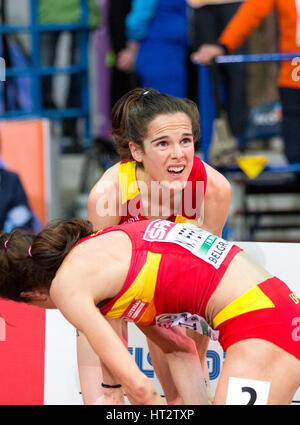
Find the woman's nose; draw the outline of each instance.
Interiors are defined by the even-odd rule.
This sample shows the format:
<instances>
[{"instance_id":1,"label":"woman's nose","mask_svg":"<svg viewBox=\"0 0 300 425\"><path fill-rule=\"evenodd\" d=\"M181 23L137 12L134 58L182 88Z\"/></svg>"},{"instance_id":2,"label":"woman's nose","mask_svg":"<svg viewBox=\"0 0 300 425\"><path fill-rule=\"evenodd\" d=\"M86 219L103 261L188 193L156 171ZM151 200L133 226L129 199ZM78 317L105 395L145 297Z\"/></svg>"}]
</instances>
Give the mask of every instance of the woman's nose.
<instances>
[{"instance_id":1,"label":"woman's nose","mask_svg":"<svg viewBox=\"0 0 300 425\"><path fill-rule=\"evenodd\" d=\"M172 148L171 156L175 158L181 157L183 154L181 147L179 144L175 144Z\"/></svg>"}]
</instances>

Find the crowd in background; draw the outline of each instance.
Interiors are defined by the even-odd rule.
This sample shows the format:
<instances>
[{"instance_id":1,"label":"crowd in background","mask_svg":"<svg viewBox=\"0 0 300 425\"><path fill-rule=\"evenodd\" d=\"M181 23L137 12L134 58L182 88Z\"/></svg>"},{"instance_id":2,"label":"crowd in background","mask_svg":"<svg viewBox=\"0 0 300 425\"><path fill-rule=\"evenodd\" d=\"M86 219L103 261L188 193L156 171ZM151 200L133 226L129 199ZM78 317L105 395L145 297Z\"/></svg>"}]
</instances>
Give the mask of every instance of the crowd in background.
<instances>
[{"instance_id":1,"label":"crowd in background","mask_svg":"<svg viewBox=\"0 0 300 425\"><path fill-rule=\"evenodd\" d=\"M270 39L277 52L297 54L300 48L298 25L299 6L297 1L268 0L263 3L257 0L220 1L186 0L151 0L146 3L141 0L128 1L126 9L121 10L120 1L110 2L110 15L109 26L113 49L115 36L118 38L118 47L114 50L116 61L112 71L111 92L111 106L126 91L136 85L154 88L162 92L180 97L188 97L198 103L197 64L210 64L215 56L230 53L238 54L255 53L260 46L258 41L251 52L249 48L249 37L255 29L260 27L269 15L275 15L274 24L274 36L276 40ZM297 70L289 60L273 64L279 71L277 98L280 102L282 118L280 123L286 161L291 163L300 162L300 145L297 141L299 130L300 83L297 77ZM236 63L217 67L220 74L222 97L231 131L242 146L249 117L249 67L244 63ZM121 86L119 92L115 90L121 75L128 82ZM267 86L276 86L275 78L269 82L265 82ZM116 26L116 22L122 22L121 27Z\"/></svg>"},{"instance_id":2,"label":"crowd in background","mask_svg":"<svg viewBox=\"0 0 300 425\"><path fill-rule=\"evenodd\" d=\"M198 84L197 64L210 65L216 55L235 53L244 54L250 52L248 44L250 34L263 23L266 17L275 11L277 17L275 30L277 50L282 53L287 52L297 53L300 49L299 23L300 9L299 0L221 0L217 1L189 0L88 0L90 36L97 33L103 49L101 58L102 62L98 68L98 81L103 80L99 87L98 111L103 113L101 120L107 124L97 131L96 137L109 139L110 111L115 102L125 93L137 86L150 87L164 93L179 97L187 97L198 103ZM284 153L288 163L300 162L300 81L296 66L289 61L284 61L279 64L278 95L282 107L281 134L284 145ZM249 116L249 74L245 63L218 66L221 79L221 89L231 131L239 143L242 143ZM67 23L78 22L80 14L79 1L73 0L57 1L39 0L39 23ZM41 65L53 65L57 57L57 47L61 32L43 32L40 38L40 51ZM76 118L63 119L63 135L71 138L71 152L82 152L80 131ZM80 100L80 76L76 74L71 75L66 104L70 107L77 107ZM42 81L43 104L45 108L58 108L52 95L52 76L43 76ZM72 32L70 63L78 63L79 42L76 32ZM95 88L91 82L89 91L94 92Z\"/></svg>"}]
</instances>

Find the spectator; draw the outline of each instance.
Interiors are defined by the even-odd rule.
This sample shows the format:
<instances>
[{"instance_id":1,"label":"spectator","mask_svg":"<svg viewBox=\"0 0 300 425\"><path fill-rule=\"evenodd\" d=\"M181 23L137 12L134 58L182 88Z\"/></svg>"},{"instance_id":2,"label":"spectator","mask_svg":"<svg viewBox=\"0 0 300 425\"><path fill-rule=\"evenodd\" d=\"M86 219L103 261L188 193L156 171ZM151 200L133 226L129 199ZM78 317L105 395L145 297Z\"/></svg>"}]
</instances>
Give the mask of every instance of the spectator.
<instances>
[{"instance_id":1,"label":"spectator","mask_svg":"<svg viewBox=\"0 0 300 425\"><path fill-rule=\"evenodd\" d=\"M191 44L194 51L207 44L213 44L217 43L219 37L222 32L230 20L237 11L244 0L235 0L231 1L227 0L187 0L190 7ZM229 124L232 132L237 139L241 142L246 126L248 113L246 88L247 68L245 64L239 64L235 65L227 65L220 68L222 79L224 83L226 98L226 108ZM247 53L247 45L245 44L235 53L243 54Z\"/></svg>"},{"instance_id":2,"label":"spectator","mask_svg":"<svg viewBox=\"0 0 300 425\"><path fill-rule=\"evenodd\" d=\"M145 0L133 0L130 13L126 16L126 29L127 43L126 48L119 53L117 63L119 69L129 71L135 69L141 81L141 86L152 88L166 94L178 97L185 97L187 92L187 23L186 4L185 0Z\"/></svg>"},{"instance_id":3,"label":"spectator","mask_svg":"<svg viewBox=\"0 0 300 425\"><path fill-rule=\"evenodd\" d=\"M193 54L193 59L199 63L208 64L216 56L232 52L247 39L249 35L255 28L259 26L263 19L275 9L278 15L279 37L279 50L283 53L291 53L300 52L299 27L300 8L298 1L290 0L249 0L242 5L237 13L222 33L218 40L218 44L208 44L201 47L198 51ZM300 80L297 75L297 69L293 61L282 61L280 65L280 73L278 81L279 91L282 107L282 132L285 148L285 154L289 163L300 163L300 145L299 141L300 127Z\"/></svg>"},{"instance_id":4,"label":"spectator","mask_svg":"<svg viewBox=\"0 0 300 425\"><path fill-rule=\"evenodd\" d=\"M39 22L42 24L55 24L78 23L80 19L80 7L79 0L39 0L38 4ZM47 32L41 32L40 37L40 57L42 66L53 66L55 62L58 42L63 32L61 31L51 31ZM81 90L80 77L80 73L71 74L70 83L67 96L66 107L71 108L76 108L80 107L80 96ZM73 143L72 149L80 148L77 129L77 118L63 119L63 135L71 139ZM52 75L42 77L43 108L57 108L52 96ZM90 30L97 28L100 21L100 9L97 0L88 0L89 15L88 20ZM75 31L71 31L71 56L70 60L71 64L79 63L79 34Z\"/></svg>"},{"instance_id":5,"label":"spectator","mask_svg":"<svg viewBox=\"0 0 300 425\"><path fill-rule=\"evenodd\" d=\"M108 18L111 46L111 47L115 57L126 47L126 34L125 21L126 17L130 11L132 3L132 0L114 0L110 1L109 10L109 20ZM111 74L111 99L110 103L111 107L127 92L139 86L139 79L134 71L130 72L119 69L115 62Z\"/></svg>"},{"instance_id":6,"label":"spectator","mask_svg":"<svg viewBox=\"0 0 300 425\"><path fill-rule=\"evenodd\" d=\"M1 159L1 144L0 146L0 223L0 232L5 231L11 231L12 229L17 227L22 228L26 228L30 230L34 230L34 218L28 203L27 197L20 179L17 173L5 169L3 161Z\"/></svg>"}]
</instances>

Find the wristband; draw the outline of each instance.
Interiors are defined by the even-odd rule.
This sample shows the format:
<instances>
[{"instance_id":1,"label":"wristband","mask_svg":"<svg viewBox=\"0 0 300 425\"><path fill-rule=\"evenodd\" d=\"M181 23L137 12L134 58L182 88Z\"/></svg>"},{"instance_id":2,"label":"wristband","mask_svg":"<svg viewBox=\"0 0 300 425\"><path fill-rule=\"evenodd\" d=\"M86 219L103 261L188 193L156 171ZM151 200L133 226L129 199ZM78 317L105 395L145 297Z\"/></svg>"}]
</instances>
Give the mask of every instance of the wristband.
<instances>
[{"instance_id":1,"label":"wristband","mask_svg":"<svg viewBox=\"0 0 300 425\"><path fill-rule=\"evenodd\" d=\"M101 383L101 386L104 388L121 388L122 386L121 384L111 385L103 383Z\"/></svg>"}]
</instances>

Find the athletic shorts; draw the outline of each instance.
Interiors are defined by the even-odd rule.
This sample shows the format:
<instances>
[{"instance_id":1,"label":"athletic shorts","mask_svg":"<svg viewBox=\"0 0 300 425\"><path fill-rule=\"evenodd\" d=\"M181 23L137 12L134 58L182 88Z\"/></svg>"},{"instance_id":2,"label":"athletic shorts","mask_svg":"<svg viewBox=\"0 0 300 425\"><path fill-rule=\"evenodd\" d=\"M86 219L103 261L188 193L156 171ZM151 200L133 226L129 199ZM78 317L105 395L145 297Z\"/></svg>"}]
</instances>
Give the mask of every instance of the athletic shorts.
<instances>
[{"instance_id":1,"label":"athletic shorts","mask_svg":"<svg viewBox=\"0 0 300 425\"><path fill-rule=\"evenodd\" d=\"M300 360L300 300L290 289L284 282L277 278L273 277L257 285L235 300L228 305L215 316L213 320L213 328L219 331L219 341L224 351L231 345L239 341L251 338L257 338L266 340L271 342L293 355Z\"/></svg>"}]
</instances>

